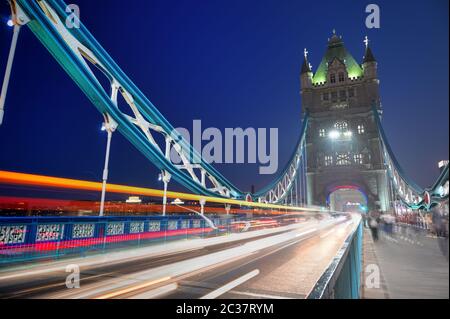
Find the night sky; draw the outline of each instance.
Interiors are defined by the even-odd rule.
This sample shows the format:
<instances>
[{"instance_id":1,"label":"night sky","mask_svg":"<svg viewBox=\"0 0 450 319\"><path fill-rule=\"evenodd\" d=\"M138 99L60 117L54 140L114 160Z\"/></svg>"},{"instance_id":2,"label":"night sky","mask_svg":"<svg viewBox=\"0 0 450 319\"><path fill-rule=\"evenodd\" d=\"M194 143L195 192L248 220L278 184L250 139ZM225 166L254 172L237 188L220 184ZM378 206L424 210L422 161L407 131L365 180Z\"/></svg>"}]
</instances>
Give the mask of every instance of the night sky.
<instances>
[{"instance_id":1,"label":"night sky","mask_svg":"<svg viewBox=\"0 0 450 319\"><path fill-rule=\"evenodd\" d=\"M305 47L310 51L309 59L314 69L318 66L334 27L357 62L361 62L364 50L363 37L368 34L373 52L378 62L381 98L384 111L383 124L394 152L407 174L422 187L430 186L439 174L437 161L448 158L449 98L448 1L376 1L381 10L381 29L365 29L365 6L372 1L258 1L213 0L161 1L76 0L81 10L81 20L133 81L175 127L192 128L192 119L201 119L203 127L216 127L222 130L226 127L279 128L279 170L286 164L297 140L300 124L299 74ZM92 180L101 180L107 134L100 129L103 118L42 45L27 28L22 27L7 100L4 123L0 128L0 170L6 170ZM159 188L156 168L120 135L115 133L112 144L110 170L110 182ZM272 175L259 176L257 164L222 164L214 166L241 189L248 191L253 183L259 189L276 176ZM5 0L1 0L0 51L0 75L4 72L12 31L5 23L10 12ZM172 183L169 189L180 189Z\"/></svg>"}]
</instances>

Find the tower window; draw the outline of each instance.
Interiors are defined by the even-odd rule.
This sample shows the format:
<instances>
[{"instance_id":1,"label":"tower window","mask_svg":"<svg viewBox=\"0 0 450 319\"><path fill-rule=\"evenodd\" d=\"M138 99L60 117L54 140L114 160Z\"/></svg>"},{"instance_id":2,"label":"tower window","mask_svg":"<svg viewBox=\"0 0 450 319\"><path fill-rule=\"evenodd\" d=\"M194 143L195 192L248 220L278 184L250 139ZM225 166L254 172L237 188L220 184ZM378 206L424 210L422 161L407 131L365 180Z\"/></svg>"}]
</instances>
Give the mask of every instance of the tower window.
<instances>
[{"instance_id":1,"label":"tower window","mask_svg":"<svg viewBox=\"0 0 450 319\"><path fill-rule=\"evenodd\" d=\"M331 92L331 98L332 102L337 102L337 92L335 91L333 92Z\"/></svg>"},{"instance_id":2,"label":"tower window","mask_svg":"<svg viewBox=\"0 0 450 319\"><path fill-rule=\"evenodd\" d=\"M330 83L336 83L336 78L334 73L330 74Z\"/></svg>"},{"instance_id":3,"label":"tower window","mask_svg":"<svg viewBox=\"0 0 450 319\"><path fill-rule=\"evenodd\" d=\"M325 164L325 166L331 166L333 163L333 157L331 156L327 156L329 155L325 156L324 160Z\"/></svg>"},{"instance_id":4,"label":"tower window","mask_svg":"<svg viewBox=\"0 0 450 319\"><path fill-rule=\"evenodd\" d=\"M354 162L357 164L363 164L363 158L362 154L354 154Z\"/></svg>"},{"instance_id":5,"label":"tower window","mask_svg":"<svg viewBox=\"0 0 450 319\"><path fill-rule=\"evenodd\" d=\"M344 82L345 77L344 79L344 73L343 72L339 72L338 77L339 82Z\"/></svg>"},{"instance_id":6,"label":"tower window","mask_svg":"<svg viewBox=\"0 0 450 319\"><path fill-rule=\"evenodd\" d=\"M324 94L323 92L322 99L325 101L329 101L329 94L330 93L326 92Z\"/></svg>"},{"instance_id":7,"label":"tower window","mask_svg":"<svg viewBox=\"0 0 450 319\"><path fill-rule=\"evenodd\" d=\"M348 153L338 153L337 156L336 160L336 164L341 166L346 165L351 165L350 156L350 154Z\"/></svg>"},{"instance_id":8,"label":"tower window","mask_svg":"<svg viewBox=\"0 0 450 319\"><path fill-rule=\"evenodd\" d=\"M340 102L341 101L346 101L347 97L347 92L345 90L341 90L339 93Z\"/></svg>"},{"instance_id":9,"label":"tower window","mask_svg":"<svg viewBox=\"0 0 450 319\"><path fill-rule=\"evenodd\" d=\"M348 127L348 123L345 121L339 121L334 124L334 128L340 131L346 131Z\"/></svg>"},{"instance_id":10,"label":"tower window","mask_svg":"<svg viewBox=\"0 0 450 319\"><path fill-rule=\"evenodd\" d=\"M326 133L325 129L319 129L319 136L321 137L325 137Z\"/></svg>"},{"instance_id":11,"label":"tower window","mask_svg":"<svg viewBox=\"0 0 450 319\"><path fill-rule=\"evenodd\" d=\"M348 91L348 96L350 97L354 97L355 96L355 92L354 88L349 88Z\"/></svg>"},{"instance_id":12,"label":"tower window","mask_svg":"<svg viewBox=\"0 0 450 319\"><path fill-rule=\"evenodd\" d=\"M358 125L357 128L358 134L363 134L365 132L364 125L362 124Z\"/></svg>"}]
</instances>

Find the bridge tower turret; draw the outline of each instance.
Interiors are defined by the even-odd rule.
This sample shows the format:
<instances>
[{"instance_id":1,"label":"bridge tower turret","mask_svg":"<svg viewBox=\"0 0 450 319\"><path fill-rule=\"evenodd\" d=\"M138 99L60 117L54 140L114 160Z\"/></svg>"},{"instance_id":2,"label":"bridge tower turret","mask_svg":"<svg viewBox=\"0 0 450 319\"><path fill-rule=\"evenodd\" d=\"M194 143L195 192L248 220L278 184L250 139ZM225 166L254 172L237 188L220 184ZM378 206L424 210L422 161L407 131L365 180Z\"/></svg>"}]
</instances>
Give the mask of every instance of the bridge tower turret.
<instances>
[{"instance_id":1,"label":"bridge tower turret","mask_svg":"<svg viewBox=\"0 0 450 319\"><path fill-rule=\"evenodd\" d=\"M305 88L311 88L312 84L312 80L313 74L312 72L310 63L309 63L307 58L308 52L306 48L304 50L304 59L301 70L300 77L301 82L301 86Z\"/></svg>"},{"instance_id":2,"label":"bridge tower turret","mask_svg":"<svg viewBox=\"0 0 450 319\"><path fill-rule=\"evenodd\" d=\"M329 41L324 55L314 74L310 68L305 49L305 57L300 74L302 113L309 112L309 120L306 138L307 166L307 201L309 205L323 205L330 204L330 195L334 190L347 187L353 189L357 189L365 195L369 209L377 209L385 211L389 208L389 188L387 174L381 154L381 148L380 139L372 111L373 104L381 111L381 105L379 95L379 81L377 75L377 62L368 43L367 36L365 40L365 52L363 60L360 65L347 50L341 37L334 31Z\"/></svg>"}]
</instances>

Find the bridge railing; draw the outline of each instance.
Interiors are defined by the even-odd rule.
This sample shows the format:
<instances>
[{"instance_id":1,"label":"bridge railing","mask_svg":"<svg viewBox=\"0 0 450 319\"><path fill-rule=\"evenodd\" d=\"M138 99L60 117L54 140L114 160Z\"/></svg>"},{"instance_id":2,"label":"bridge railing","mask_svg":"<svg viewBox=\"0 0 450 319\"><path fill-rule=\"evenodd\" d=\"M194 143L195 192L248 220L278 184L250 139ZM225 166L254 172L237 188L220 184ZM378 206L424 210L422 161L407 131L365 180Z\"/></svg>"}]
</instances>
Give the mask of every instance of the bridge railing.
<instances>
[{"instance_id":1,"label":"bridge railing","mask_svg":"<svg viewBox=\"0 0 450 319\"><path fill-rule=\"evenodd\" d=\"M171 215L167 217L155 216L121 217L94 217L90 216L76 217L0 217L0 267L6 264L44 259L58 259L64 257L103 253L116 249L133 249L148 245L176 240L183 240L219 236L241 231L247 218L234 216L210 217L216 228L212 228L210 224L199 216L181 215Z\"/></svg>"},{"instance_id":2,"label":"bridge railing","mask_svg":"<svg viewBox=\"0 0 450 319\"><path fill-rule=\"evenodd\" d=\"M363 226L361 220L349 235L340 249L307 297L309 299L357 299L361 297L362 255L362 248Z\"/></svg>"}]
</instances>

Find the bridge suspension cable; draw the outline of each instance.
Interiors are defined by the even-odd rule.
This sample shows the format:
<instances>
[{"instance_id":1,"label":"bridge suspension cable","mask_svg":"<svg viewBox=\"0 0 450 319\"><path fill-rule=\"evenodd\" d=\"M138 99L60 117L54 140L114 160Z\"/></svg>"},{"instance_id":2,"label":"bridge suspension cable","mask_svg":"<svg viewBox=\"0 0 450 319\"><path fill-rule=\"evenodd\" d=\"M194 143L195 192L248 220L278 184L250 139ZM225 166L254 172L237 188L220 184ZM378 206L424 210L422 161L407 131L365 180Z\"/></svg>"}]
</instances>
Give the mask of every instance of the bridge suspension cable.
<instances>
[{"instance_id":1,"label":"bridge suspension cable","mask_svg":"<svg viewBox=\"0 0 450 319\"><path fill-rule=\"evenodd\" d=\"M428 210L432 207L440 202L448 199L449 193L449 182L448 178L449 174L449 166L447 165L443 170L434 184L429 188L421 188L406 175L396 158L389 144L385 133L382 126L378 110L374 106L373 113L381 141L383 159L387 169L390 182L394 196L398 197L403 204L412 209L424 209Z\"/></svg>"}]
</instances>

